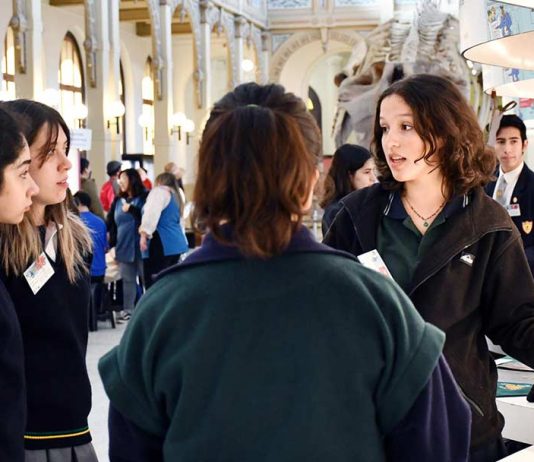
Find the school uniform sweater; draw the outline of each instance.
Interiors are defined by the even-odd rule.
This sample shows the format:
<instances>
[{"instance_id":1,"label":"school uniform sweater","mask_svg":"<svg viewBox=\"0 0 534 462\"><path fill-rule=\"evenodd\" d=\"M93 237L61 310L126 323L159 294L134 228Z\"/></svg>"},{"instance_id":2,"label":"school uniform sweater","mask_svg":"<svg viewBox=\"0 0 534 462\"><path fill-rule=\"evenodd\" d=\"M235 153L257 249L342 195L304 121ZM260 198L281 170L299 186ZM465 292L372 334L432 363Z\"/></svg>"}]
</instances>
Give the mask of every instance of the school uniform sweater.
<instances>
[{"instance_id":1,"label":"school uniform sweater","mask_svg":"<svg viewBox=\"0 0 534 462\"><path fill-rule=\"evenodd\" d=\"M431 461L464 461L468 443L468 412L461 401L455 403L456 415L447 419L433 404L421 425L413 425L414 419L403 422L436 367L443 342L443 334L423 321L395 284L357 264L348 256L314 243L308 231L301 228L284 254L267 260L243 258L233 246L221 246L208 234L201 247L182 264L168 270L142 299L118 347L102 358L98 367L113 407L110 416L110 460L115 461L299 461L303 460L376 462L386 460L384 437L391 434L402 421L404 431L425 426L436 413L441 422L454 422L454 430L431 424L424 441L438 441L429 435L439 427L439 438L444 442ZM460 399L453 383L446 398ZM391 460L430 460L426 456ZM413 442L412 435L404 433L404 441ZM449 430L464 436L449 438ZM463 451L458 449L458 440L463 442ZM435 397L445 398L442 389ZM410 451L418 455L419 446Z\"/></svg>"},{"instance_id":2,"label":"school uniform sweater","mask_svg":"<svg viewBox=\"0 0 534 462\"><path fill-rule=\"evenodd\" d=\"M5 285L13 300L22 332L27 390L27 421L24 439L26 449L56 448L80 445L91 441L87 420L91 405L91 389L85 362L88 334L88 314L90 299L90 274L79 278L75 285L69 282L59 250L55 262L49 259L55 273L38 292L34 295L23 274L17 277L13 275L6 278Z\"/></svg>"},{"instance_id":3,"label":"school uniform sweater","mask_svg":"<svg viewBox=\"0 0 534 462\"><path fill-rule=\"evenodd\" d=\"M23 346L19 325L12 301L2 281L0 281L0 461L24 462L24 449L23 438L26 414Z\"/></svg>"}]
</instances>

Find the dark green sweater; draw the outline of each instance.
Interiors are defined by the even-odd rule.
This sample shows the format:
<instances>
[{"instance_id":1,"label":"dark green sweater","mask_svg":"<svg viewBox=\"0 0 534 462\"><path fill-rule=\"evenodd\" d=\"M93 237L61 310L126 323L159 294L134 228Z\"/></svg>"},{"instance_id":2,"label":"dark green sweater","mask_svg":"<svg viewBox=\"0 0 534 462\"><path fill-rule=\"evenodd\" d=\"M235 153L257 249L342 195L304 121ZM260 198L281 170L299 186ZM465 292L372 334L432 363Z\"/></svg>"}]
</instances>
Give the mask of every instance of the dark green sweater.
<instances>
[{"instance_id":1,"label":"dark green sweater","mask_svg":"<svg viewBox=\"0 0 534 462\"><path fill-rule=\"evenodd\" d=\"M179 268L162 278L143 298L120 344L100 361L100 370L105 388L114 407L141 429L163 440L164 461L295 461L299 460L344 461L379 461L384 459L383 439L406 414L427 382L440 354L444 339L443 334L420 318L398 286L341 255L301 252L266 260L219 261Z\"/></svg>"}]
</instances>

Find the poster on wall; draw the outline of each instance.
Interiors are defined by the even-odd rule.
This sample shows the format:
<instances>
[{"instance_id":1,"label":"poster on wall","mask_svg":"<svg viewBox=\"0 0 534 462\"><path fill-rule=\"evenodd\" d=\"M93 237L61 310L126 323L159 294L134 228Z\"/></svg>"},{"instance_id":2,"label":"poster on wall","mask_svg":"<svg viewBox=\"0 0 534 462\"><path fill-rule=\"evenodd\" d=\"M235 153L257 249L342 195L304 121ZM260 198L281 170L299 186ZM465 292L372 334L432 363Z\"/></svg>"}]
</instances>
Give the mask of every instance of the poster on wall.
<instances>
[{"instance_id":1,"label":"poster on wall","mask_svg":"<svg viewBox=\"0 0 534 462\"><path fill-rule=\"evenodd\" d=\"M534 15L531 10L523 7L500 3L494 1L486 0L486 9L488 32L489 39L494 40L509 36L534 31ZM534 71L522 70L524 69L497 67L493 66L488 71L484 67L484 87L490 86L497 86L527 80L534 79Z\"/></svg>"}]
</instances>

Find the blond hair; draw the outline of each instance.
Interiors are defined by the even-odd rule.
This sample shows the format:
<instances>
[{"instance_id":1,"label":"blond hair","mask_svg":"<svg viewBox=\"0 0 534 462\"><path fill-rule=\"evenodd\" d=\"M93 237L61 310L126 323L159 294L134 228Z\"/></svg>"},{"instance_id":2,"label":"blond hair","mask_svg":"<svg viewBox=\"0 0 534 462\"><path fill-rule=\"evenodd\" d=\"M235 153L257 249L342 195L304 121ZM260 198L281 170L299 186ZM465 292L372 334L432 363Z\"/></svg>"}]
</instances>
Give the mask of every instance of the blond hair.
<instances>
[{"instance_id":1,"label":"blond hair","mask_svg":"<svg viewBox=\"0 0 534 462\"><path fill-rule=\"evenodd\" d=\"M78 217L67 209L66 202L58 204L47 206L45 210L45 222L48 224L52 222L63 226L58 226L58 248L70 282L74 284L80 276L89 272L89 268L85 259L90 253L92 248L92 241L86 227ZM27 214L20 225L0 224L0 249L3 268L7 275L13 274L19 277L27 268L44 250L38 227L33 222L31 216Z\"/></svg>"},{"instance_id":2,"label":"blond hair","mask_svg":"<svg viewBox=\"0 0 534 462\"><path fill-rule=\"evenodd\" d=\"M46 206L44 219L46 224L54 223L58 225L57 240L58 250L64 264L70 282L75 283L78 277L89 272L89 267L84 257L90 254L92 246L92 241L87 229L78 217L68 210L66 199L60 203ZM0 224L0 246L2 266L7 275L12 274L20 276L26 269L43 251L43 246L37 224L32 219L30 211L19 225ZM70 133L68 127L58 111L39 102L23 99L19 99L3 103L6 107L21 117L21 128L30 146L34 143L41 129L48 126L47 139L38 156L40 168L43 165L51 148L56 145L59 129L63 130L67 138L67 153L70 145Z\"/></svg>"}]
</instances>

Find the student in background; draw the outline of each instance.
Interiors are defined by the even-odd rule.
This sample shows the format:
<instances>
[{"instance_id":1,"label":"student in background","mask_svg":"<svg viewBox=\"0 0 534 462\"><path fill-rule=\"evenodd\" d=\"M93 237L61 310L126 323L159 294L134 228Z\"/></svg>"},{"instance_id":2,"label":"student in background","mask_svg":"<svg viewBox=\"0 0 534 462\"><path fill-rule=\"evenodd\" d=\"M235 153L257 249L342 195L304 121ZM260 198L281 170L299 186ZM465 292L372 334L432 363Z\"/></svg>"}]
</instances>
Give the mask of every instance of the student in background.
<instances>
[{"instance_id":1,"label":"student in background","mask_svg":"<svg viewBox=\"0 0 534 462\"><path fill-rule=\"evenodd\" d=\"M92 201L90 196L86 193L82 191L78 191L73 197L78 209L80 217L89 230L91 235L93 246L93 252L91 264L91 308L89 319L89 327L91 331L97 330L97 316L100 311L103 297L104 284L104 279L106 267L105 255L108 249L107 234L107 229L105 221L90 211Z\"/></svg>"},{"instance_id":2,"label":"student in background","mask_svg":"<svg viewBox=\"0 0 534 462\"><path fill-rule=\"evenodd\" d=\"M141 178L143 184L146 190L149 191L153 188L152 183L148 177L147 172L143 167L138 167L137 170Z\"/></svg>"},{"instance_id":3,"label":"student in background","mask_svg":"<svg viewBox=\"0 0 534 462\"><path fill-rule=\"evenodd\" d=\"M118 182L118 175L121 169L121 162L113 160L107 163L106 169L109 179L102 185L100 193L100 201L104 212L107 213L109 212L111 205L116 197L120 192L120 188Z\"/></svg>"},{"instance_id":4,"label":"student in background","mask_svg":"<svg viewBox=\"0 0 534 462\"><path fill-rule=\"evenodd\" d=\"M13 303L2 281L3 276L0 281L0 422L0 461L24 462L24 435L26 420L26 393L24 373L24 356L22 339L19 324ZM28 172L31 160L28 145L15 118L4 109L0 103L0 224L17 225L24 219L24 213L31 207L32 197L40 191ZM4 265L7 259L2 256L2 266L0 273L5 270ZM6 247L0 244L4 252Z\"/></svg>"},{"instance_id":5,"label":"student in background","mask_svg":"<svg viewBox=\"0 0 534 462\"><path fill-rule=\"evenodd\" d=\"M353 191L370 186L376 182L374 166L374 162L369 151L363 147L351 144L344 144L336 150L332 159L332 163L324 181L324 191L323 198L320 205L324 210L322 222L322 233L325 235L336 214L341 208L339 200Z\"/></svg>"},{"instance_id":6,"label":"student in background","mask_svg":"<svg viewBox=\"0 0 534 462\"><path fill-rule=\"evenodd\" d=\"M91 253L91 239L83 222L66 207L67 174L72 165L67 156L69 149L69 129L59 113L46 105L33 101L20 99L4 103L10 110L19 114L22 120L21 127L29 145L31 158L30 174L40 189L22 223L17 226L1 225L0 232L3 264L6 274L5 285L13 300L22 331L27 390L27 422L24 437L27 461L96 462L97 458L91 443L91 436L87 420L91 406L91 389L85 361L88 336L88 318L90 298L89 260Z\"/></svg>"},{"instance_id":7,"label":"student in background","mask_svg":"<svg viewBox=\"0 0 534 462\"><path fill-rule=\"evenodd\" d=\"M499 162L498 177L496 181L492 181L486 188L487 193L506 209L520 233L527 258L532 273L534 274L534 234L533 230L534 216L534 172L524 163L524 155L528 147L527 132L524 122L515 115L503 115L496 136L495 153Z\"/></svg>"},{"instance_id":8,"label":"student in background","mask_svg":"<svg viewBox=\"0 0 534 462\"><path fill-rule=\"evenodd\" d=\"M104 220L104 213L100 202L96 184L94 179L92 177L92 172L89 160L85 158L80 158L80 190L88 194L91 200L91 204L90 211Z\"/></svg>"},{"instance_id":9,"label":"student in background","mask_svg":"<svg viewBox=\"0 0 534 462\"><path fill-rule=\"evenodd\" d=\"M446 332L444 353L456 380L471 408L473 417L470 462L483 462L499 460L507 455L501 433L505 421L496 406L497 371L487 347L485 335L512 356L534 367L534 281L530 272L518 231L505 210L485 194L483 187L491 180L495 165L494 155L486 149L476 115L454 83L442 77L424 74L409 77L394 83L379 97L374 124L374 154L381 184L354 193L341 200L342 206L324 239L327 245L359 255L374 250L378 251L395 280L409 296L424 319Z\"/></svg>"},{"instance_id":10,"label":"student in background","mask_svg":"<svg viewBox=\"0 0 534 462\"><path fill-rule=\"evenodd\" d=\"M99 369L110 400L110 460L137 462L220 460L235 461L404 461L467 461L470 415L440 354L445 336L437 329L424 322L397 286L382 276L359 265L351 257L318 244L301 222L311 205L321 147L321 134L302 100L277 85L260 86L252 82L238 87L214 105L200 144L198 176L194 194L196 222L209 231L200 248L158 280L141 301L120 345L100 360Z\"/></svg>"},{"instance_id":11,"label":"student in background","mask_svg":"<svg viewBox=\"0 0 534 462\"><path fill-rule=\"evenodd\" d=\"M133 168L122 171L119 175L120 195L115 198L107 217L107 224L110 235L110 247L115 247L115 258L119 263L121 271L123 290L123 309L120 314L124 320L129 320L134 311L138 291L137 281L139 277L139 285L144 286L143 265L139 242L139 226L141 222L141 214L148 193L144 187L138 172Z\"/></svg>"},{"instance_id":12,"label":"student in background","mask_svg":"<svg viewBox=\"0 0 534 462\"><path fill-rule=\"evenodd\" d=\"M152 285L154 276L166 268L171 266L179 261L181 255L188 251L187 240L180 222L181 212L179 202L179 193L176 179L172 173L161 173L155 180L156 187L150 191L143 209L143 214L141 224L139 228L140 238L140 247L143 257L145 284L147 289Z\"/></svg>"}]
</instances>

